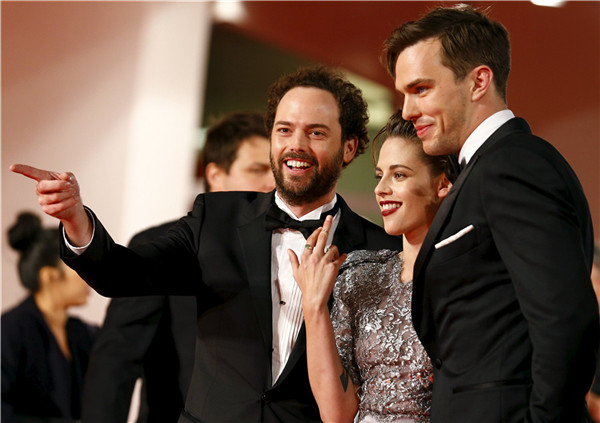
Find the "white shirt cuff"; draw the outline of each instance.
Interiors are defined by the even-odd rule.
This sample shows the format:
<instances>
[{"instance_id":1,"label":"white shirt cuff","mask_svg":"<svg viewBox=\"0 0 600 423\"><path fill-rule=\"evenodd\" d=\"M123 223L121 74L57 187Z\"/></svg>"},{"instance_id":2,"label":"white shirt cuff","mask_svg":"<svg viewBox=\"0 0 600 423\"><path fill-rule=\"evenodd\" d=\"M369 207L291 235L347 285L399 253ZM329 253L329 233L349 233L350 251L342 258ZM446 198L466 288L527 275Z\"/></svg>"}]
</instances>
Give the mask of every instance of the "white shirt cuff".
<instances>
[{"instance_id":1,"label":"white shirt cuff","mask_svg":"<svg viewBox=\"0 0 600 423\"><path fill-rule=\"evenodd\" d=\"M62 228L63 236L66 245L68 249L78 256L85 252L91 243L94 237L95 231L95 221L92 216L91 212L86 208L84 208L90 219L92 223L92 236L89 242L85 245L80 247L74 246L70 244L64 228Z\"/></svg>"}]
</instances>

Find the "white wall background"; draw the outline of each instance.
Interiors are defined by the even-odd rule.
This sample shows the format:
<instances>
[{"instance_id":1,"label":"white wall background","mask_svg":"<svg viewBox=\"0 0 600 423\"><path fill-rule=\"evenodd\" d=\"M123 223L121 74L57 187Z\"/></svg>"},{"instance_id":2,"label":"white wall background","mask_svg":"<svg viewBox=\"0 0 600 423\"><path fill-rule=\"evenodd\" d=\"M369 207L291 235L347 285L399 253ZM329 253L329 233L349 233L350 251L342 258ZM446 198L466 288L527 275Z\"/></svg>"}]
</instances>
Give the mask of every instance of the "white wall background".
<instances>
[{"instance_id":1,"label":"white wall background","mask_svg":"<svg viewBox=\"0 0 600 423\"><path fill-rule=\"evenodd\" d=\"M137 230L180 216L186 212L193 198L194 149L196 129L203 93L211 23L211 3L116 2L1 2L2 79L1 202L2 312L22 300L27 293L20 285L16 271L17 254L7 245L5 233L21 210L33 210L41 213L34 192L34 182L9 171L10 163L24 163L51 170L74 172L80 183L84 203L95 211L118 242L126 243ZM102 323L107 300L94 293L87 305L73 311L87 321ZM44 223L55 226L55 220L45 215Z\"/></svg>"}]
</instances>

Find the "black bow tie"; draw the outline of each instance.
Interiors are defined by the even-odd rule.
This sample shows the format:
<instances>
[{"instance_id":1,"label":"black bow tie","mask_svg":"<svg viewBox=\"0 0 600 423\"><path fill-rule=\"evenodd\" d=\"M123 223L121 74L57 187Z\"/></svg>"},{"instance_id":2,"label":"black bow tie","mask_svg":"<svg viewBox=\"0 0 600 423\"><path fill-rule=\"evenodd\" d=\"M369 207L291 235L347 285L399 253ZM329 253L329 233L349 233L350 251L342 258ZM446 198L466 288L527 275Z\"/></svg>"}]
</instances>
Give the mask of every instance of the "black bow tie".
<instances>
[{"instance_id":1,"label":"black bow tie","mask_svg":"<svg viewBox=\"0 0 600 423\"><path fill-rule=\"evenodd\" d=\"M298 221L292 218L274 203L271 206L265 217L265 229L269 231L276 229L284 228L297 230L301 232L306 239L319 227L323 226L326 217L329 215L335 216L339 208L337 201L335 205L330 211L322 213L320 219Z\"/></svg>"}]
</instances>

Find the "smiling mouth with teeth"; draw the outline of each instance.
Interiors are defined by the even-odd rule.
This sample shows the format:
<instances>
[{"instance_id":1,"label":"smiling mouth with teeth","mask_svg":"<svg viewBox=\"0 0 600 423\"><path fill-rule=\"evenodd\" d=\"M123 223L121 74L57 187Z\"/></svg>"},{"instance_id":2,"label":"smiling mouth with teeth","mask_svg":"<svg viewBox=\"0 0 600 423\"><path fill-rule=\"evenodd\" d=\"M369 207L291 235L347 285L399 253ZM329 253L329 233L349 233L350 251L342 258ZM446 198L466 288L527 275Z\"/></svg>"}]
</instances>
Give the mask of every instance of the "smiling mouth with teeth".
<instances>
[{"instance_id":1,"label":"smiling mouth with teeth","mask_svg":"<svg viewBox=\"0 0 600 423\"><path fill-rule=\"evenodd\" d=\"M381 213L383 217L387 216L393 213L397 210L402 206L402 202L381 202L380 205L381 209Z\"/></svg>"},{"instance_id":2,"label":"smiling mouth with teeth","mask_svg":"<svg viewBox=\"0 0 600 423\"><path fill-rule=\"evenodd\" d=\"M304 169L308 168L312 166L310 163L304 161L294 160L287 160L286 163L287 167L291 169Z\"/></svg>"},{"instance_id":3,"label":"smiling mouth with teeth","mask_svg":"<svg viewBox=\"0 0 600 423\"><path fill-rule=\"evenodd\" d=\"M400 208L401 204L402 203L384 203L386 204L382 204L381 207L382 211L392 210L398 208Z\"/></svg>"}]
</instances>

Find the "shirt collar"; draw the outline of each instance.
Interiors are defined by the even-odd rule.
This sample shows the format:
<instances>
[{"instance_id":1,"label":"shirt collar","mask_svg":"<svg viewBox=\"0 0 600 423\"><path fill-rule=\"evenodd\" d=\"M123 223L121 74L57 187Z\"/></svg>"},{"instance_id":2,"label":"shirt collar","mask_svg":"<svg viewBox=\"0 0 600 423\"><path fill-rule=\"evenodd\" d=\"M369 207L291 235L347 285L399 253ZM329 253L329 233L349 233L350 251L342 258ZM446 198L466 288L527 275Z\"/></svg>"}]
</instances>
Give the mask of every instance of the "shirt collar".
<instances>
[{"instance_id":1,"label":"shirt collar","mask_svg":"<svg viewBox=\"0 0 600 423\"><path fill-rule=\"evenodd\" d=\"M490 116L481 123L469 136L461 148L458 159L459 159L459 163L468 163L474 154L497 129L509 120L515 117L512 111L508 109L505 109Z\"/></svg>"},{"instance_id":2,"label":"shirt collar","mask_svg":"<svg viewBox=\"0 0 600 423\"><path fill-rule=\"evenodd\" d=\"M337 195L335 195L332 201L321 206L315 209L303 216L299 218L294 215L294 214L284 202L280 197L276 190L275 195L275 202L278 207L292 218L300 221L312 219L318 219L321 217L321 213L331 210L335 205L337 201Z\"/></svg>"}]
</instances>

